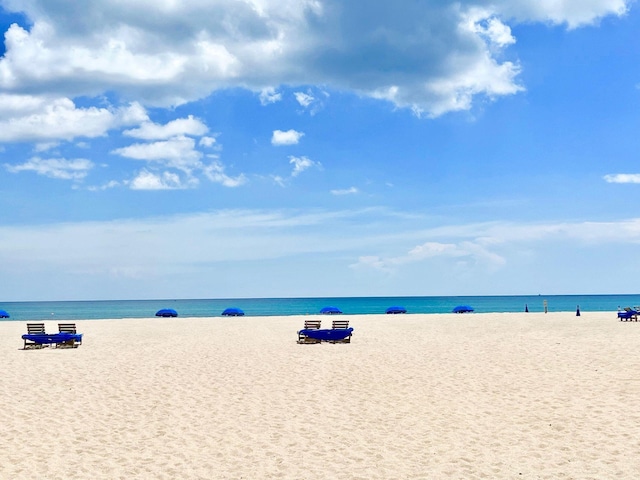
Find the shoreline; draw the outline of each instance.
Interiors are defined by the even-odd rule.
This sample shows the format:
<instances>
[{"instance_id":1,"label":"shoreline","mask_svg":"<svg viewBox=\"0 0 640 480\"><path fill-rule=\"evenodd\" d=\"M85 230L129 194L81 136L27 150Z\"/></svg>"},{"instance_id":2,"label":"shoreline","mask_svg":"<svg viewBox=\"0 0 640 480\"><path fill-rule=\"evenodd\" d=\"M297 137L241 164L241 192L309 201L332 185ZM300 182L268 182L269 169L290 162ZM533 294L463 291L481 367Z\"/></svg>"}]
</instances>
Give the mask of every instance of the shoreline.
<instances>
[{"instance_id":1,"label":"shoreline","mask_svg":"<svg viewBox=\"0 0 640 480\"><path fill-rule=\"evenodd\" d=\"M580 307L580 315L576 315L576 309L570 310L551 310L546 313L537 311L519 312L504 311L496 312L473 312L465 313L443 312L410 312L399 314L388 314L384 312L374 313L352 313L332 314L310 313L275 314L259 315L246 314L239 316L225 316L217 315L199 316L179 315L175 317L157 317L152 315L137 317L76 318L65 316L27 319L23 318L0 318L0 325L7 323L21 322L25 323L40 322L48 323L67 322L112 321L127 321L168 319L177 321L184 320L207 320L211 321L220 320L232 321L243 318L264 319L287 318L307 318L311 317L329 320L343 318L349 319L366 316L394 318L395 317L435 316L454 317L464 316L511 315L523 315L527 316L542 315L570 315L579 316L583 314L608 315L615 317L620 310L584 310Z\"/></svg>"}]
</instances>

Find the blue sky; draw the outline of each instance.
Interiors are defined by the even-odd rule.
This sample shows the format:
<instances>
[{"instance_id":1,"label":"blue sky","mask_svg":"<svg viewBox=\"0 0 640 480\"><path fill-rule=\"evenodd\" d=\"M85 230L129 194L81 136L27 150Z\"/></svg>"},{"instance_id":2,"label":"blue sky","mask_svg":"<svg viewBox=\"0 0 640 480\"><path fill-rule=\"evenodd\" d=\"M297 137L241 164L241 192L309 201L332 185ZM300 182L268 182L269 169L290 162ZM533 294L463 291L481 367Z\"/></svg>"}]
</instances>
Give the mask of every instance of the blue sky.
<instances>
[{"instance_id":1,"label":"blue sky","mask_svg":"<svg viewBox=\"0 0 640 480\"><path fill-rule=\"evenodd\" d=\"M330 296L638 293L634 279L640 268L639 153L640 59L638 5L626 0L542 2L535 0L424 0L381 2L322 0L140 0L128 5L115 0L76 3L63 0L0 0L0 27L4 34L0 67L0 301L110 299Z\"/></svg>"}]
</instances>

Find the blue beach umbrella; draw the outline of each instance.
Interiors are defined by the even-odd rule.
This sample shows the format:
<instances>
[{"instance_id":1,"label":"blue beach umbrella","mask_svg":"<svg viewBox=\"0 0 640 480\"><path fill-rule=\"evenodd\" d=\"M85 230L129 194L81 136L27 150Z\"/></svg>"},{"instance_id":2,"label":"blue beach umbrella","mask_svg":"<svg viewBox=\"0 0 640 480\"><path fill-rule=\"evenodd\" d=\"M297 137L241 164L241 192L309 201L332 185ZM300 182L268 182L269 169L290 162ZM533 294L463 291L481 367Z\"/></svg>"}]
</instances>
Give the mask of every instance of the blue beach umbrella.
<instances>
[{"instance_id":1,"label":"blue beach umbrella","mask_svg":"<svg viewBox=\"0 0 640 480\"><path fill-rule=\"evenodd\" d=\"M243 316L244 312L240 309L238 308L232 307L224 310L222 313L223 316Z\"/></svg>"},{"instance_id":2,"label":"blue beach umbrella","mask_svg":"<svg viewBox=\"0 0 640 480\"><path fill-rule=\"evenodd\" d=\"M177 317L178 313L173 309L162 309L157 312L156 312L155 316L162 317Z\"/></svg>"},{"instance_id":3,"label":"blue beach umbrella","mask_svg":"<svg viewBox=\"0 0 640 480\"><path fill-rule=\"evenodd\" d=\"M407 312L407 311L404 307L398 306L393 306L386 309L386 314L403 314Z\"/></svg>"},{"instance_id":4,"label":"blue beach umbrella","mask_svg":"<svg viewBox=\"0 0 640 480\"><path fill-rule=\"evenodd\" d=\"M0 310L0 318L10 318L9 312L8 314L5 310L4 310Z\"/></svg>"},{"instance_id":5,"label":"blue beach umbrella","mask_svg":"<svg viewBox=\"0 0 640 480\"><path fill-rule=\"evenodd\" d=\"M456 306L452 311L454 313L466 313L473 312L474 310L471 306L465 305L458 305L460 306Z\"/></svg>"},{"instance_id":6,"label":"blue beach umbrella","mask_svg":"<svg viewBox=\"0 0 640 480\"><path fill-rule=\"evenodd\" d=\"M321 314L342 314L343 312L339 309L336 307L330 306L326 306L328 307L323 307L320 311Z\"/></svg>"}]
</instances>

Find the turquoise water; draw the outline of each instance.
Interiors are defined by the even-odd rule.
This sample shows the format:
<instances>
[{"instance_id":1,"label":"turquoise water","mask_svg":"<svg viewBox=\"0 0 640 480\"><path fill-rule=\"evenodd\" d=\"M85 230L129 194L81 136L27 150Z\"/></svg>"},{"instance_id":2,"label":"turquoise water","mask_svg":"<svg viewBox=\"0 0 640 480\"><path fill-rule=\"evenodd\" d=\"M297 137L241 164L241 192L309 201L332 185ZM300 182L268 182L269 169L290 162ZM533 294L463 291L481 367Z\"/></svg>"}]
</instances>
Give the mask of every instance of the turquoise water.
<instances>
[{"instance_id":1,"label":"turquoise water","mask_svg":"<svg viewBox=\"0 0 640 480\"><path fill-rule=\"evenodd\" d=\"M449 313L456 305L471 305L477 313L510 312L524 312L526 305L530 312L543 312L545 299L549 312L575 311L579 305L581 311L615 311L620 307L640 305L640 295L630 295L492 296L398 297L349 297L327 298L291 298L160 300L83 301L35 302L0 302L0 309L5 310L11 315L8 321L41 320L69 320L127 318L151 318L161 308L174 308L181 317L205 317L220 316L222 311L229 307L239 307L249 316L301 315L318 313L324 306L336 306L345 314L383 314L389 306L404 306L409 313Z\"/></svg>"}]
</instances>

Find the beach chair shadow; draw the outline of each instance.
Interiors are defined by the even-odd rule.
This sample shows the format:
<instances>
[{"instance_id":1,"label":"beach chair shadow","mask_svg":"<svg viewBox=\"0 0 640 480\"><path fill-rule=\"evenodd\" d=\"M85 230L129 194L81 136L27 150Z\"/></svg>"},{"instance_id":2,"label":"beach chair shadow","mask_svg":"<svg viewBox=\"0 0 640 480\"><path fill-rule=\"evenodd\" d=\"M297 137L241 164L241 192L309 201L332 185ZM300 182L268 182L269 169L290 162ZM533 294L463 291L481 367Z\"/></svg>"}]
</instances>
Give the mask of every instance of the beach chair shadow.
<instances>
[{"instance_id":1,"label":"beach chair shadow","mask_svg":"<svg viewBox=\"0 0 640 480\"><path fill-rule=\"evenodd\" d=\"M332 330L345 330L349 329L349 320L334 320L332 323ZM330 340L330 343L350 343L352 335L350 331L349 334L343 338L338 340Z\"/></svg>"},{"instance_id":2,"label":"beach chair shadow","mask_svg":"<svg viewBox=\"0 0 640 480\"><path fill-rule=\"evenodd\" d=\"M47 345L39 343L27 337L30 335L42 335L46 334L45 329L44 323L27 323L27 336L23 335L24 343L23 349L27 350L28 349L44 348Z\"/></svg>"},{"instance_id":3,"label":"beach chair shadow","mask_svg":"<svg viewBox=\"0 0 640 480\"><path fill-rule=\"evenodd\" d=\"M312 338L304 334L304 330L308 330L311 329L315 330L319 330L321 325L321 320L305 320L303 329L297 332L298 334L298 339L297 344L314 344L322 342L320 339Z\"/></svg>"}]
</instances>

